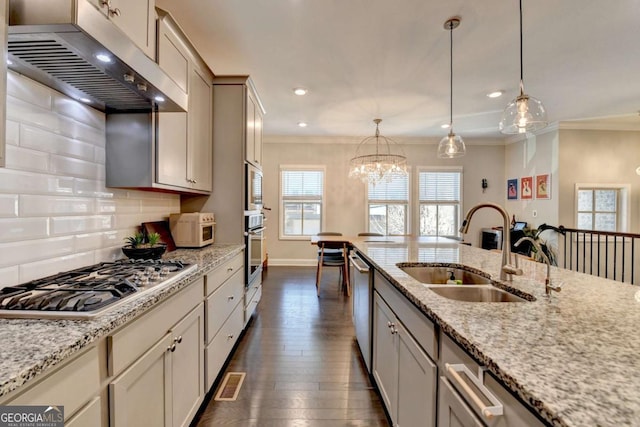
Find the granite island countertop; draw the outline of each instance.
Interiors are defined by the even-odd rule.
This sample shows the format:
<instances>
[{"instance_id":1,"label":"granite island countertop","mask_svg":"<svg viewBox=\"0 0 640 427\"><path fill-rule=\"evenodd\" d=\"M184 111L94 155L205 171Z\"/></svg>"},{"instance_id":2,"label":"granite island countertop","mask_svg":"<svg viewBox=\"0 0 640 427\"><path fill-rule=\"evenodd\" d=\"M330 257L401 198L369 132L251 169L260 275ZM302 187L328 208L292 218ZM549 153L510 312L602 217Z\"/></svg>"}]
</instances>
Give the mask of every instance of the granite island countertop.
<instances>
[{"instance_id":1,"label":"granite island countertop","mask_svg":"<svg viewBox=\"0 0 640 427\"><path fill-rule=\"evenodd\" d=\"M501 262L501 254L459 244L445 239L375 238L367 237L352 240L353 245L371 261L391 283L444 331L471 354L512 391L528 403L551 425L576 427L591 426L636 426L640 425L640 308L640 287L553 267L551 271L552 283L562 284L562 290L548 298L544 291L546 265L530 261L521 262L524 276L514 276L513 281L502 283L506 288L535 297L535 301L515 303L489 303L463 302L441 297L400 269L396 264L403 262L435 262L467 265L482 270L498 280Z\"/></svg>"},{"instance_id":2,"label":"granite island countertop","mask_svg":"<svg viewBox=\"0 0 640 427\"><path fill-rule=\"evenodd\" d=\"M57 365L121 326L167 299L219 265L232 258L243 250L244 245L236 244L215 244L199 249L181 249L165 254L163 258L181 260L185 262L199 265L196 271L167 286L149 290L136 298L90 320L16 319L0 319L0 394L0 398L39 377L44 372Z\"/></svg>"}]
</instances>

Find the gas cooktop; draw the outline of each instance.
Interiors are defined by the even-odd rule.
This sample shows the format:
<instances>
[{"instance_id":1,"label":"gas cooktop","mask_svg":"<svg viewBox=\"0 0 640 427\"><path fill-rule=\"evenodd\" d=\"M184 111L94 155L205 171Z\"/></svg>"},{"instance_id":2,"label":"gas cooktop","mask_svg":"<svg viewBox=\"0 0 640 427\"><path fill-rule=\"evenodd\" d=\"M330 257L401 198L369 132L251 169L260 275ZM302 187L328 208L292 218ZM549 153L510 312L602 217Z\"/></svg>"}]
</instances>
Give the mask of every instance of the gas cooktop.
<instances>
[{"instance_id":1,"label":"gas cooktop","mask_svg":"<svg viewBox=\"0 0 640 427\"><path fill-rule=\"evenodd\" d=\"M0 317L9 318L55 318L82 319L93 318L141 295L146 291L169 285L189 274L198 267L194 264L188 264L175 260L120 260L118 261L101 263L35 280L15 286L10 286L0 289Z\"/></svg>"}]
</instances>

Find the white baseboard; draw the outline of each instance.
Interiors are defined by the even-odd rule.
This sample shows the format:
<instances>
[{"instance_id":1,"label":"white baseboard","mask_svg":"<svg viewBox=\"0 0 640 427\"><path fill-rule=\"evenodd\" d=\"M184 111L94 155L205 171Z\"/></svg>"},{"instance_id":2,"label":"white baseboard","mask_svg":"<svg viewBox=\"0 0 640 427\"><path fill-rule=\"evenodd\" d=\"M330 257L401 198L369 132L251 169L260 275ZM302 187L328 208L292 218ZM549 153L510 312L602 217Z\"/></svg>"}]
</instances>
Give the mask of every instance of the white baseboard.
<instances>
[{"instance_id":1,"label":"white baseboard","mask_svg":"<svg viewBox=\"0 0 640 427\"><path fill-rule=\"evenodd\" d=\"M269 266L316 266L318 261L315 259L277 259L269 258L268 263Z\"/></svg>"}]
</instances>

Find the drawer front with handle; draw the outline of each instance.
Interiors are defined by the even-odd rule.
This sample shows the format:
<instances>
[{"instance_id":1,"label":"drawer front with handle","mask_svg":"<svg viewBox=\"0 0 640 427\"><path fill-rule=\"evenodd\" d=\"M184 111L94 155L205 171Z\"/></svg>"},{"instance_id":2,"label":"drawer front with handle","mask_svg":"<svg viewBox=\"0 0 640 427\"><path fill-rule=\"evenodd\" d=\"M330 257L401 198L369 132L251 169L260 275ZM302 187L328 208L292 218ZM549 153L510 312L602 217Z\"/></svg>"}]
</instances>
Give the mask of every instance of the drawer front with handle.
<instances>
[{"instance_id":1,"label":"drawer front with handle","mask_svg":"<svg viewBox=\"0 0 640 427\"><path fill-rule=\"evenodd\" d=\"M205 342L209 343L218 332L226 320L238 304L243 300L244 286L244 279L242 270L237 270L228 280L207 298L206 311L206 328L205 332L206 338Z\"/></svg>"},{"instance_id":2,"label":"drawer front with handle","mask_svg":"<svg viewBox=\"0 0 640 427\"><path fill-rule=\"evenodd\" d=\"M206 274L206 286L205 293L207 296L212 294L217 289L228 279L239 271L243 271L244 257L243 253L241 252L226 262L216 268L212 271Z\"/></svg>"}]
</instances>

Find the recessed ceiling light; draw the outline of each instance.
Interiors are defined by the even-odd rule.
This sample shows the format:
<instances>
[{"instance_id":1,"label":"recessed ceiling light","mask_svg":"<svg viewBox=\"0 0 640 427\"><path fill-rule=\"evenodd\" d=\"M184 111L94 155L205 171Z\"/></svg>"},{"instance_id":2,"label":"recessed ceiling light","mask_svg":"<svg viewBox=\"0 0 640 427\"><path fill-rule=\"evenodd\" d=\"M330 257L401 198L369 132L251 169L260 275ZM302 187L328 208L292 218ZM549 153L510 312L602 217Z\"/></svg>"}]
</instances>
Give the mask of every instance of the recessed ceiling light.
<instances>
[{"instance_id":1,"label":"recessed ceiling light","mask_svg":"<svg viewBox=\"0 0 640 427\"><path fill-rule=\"evenodd\" d=\"M308 90L304 88L298 87L299 88L294 88L294 94L299 95L297 96L302 96L307 94L308 92Z\"/></svg>"},{"instance_id":2,"label":"recessed ceiling light","mask_svg":"<svg viewBox=\"0 0 640 427\"><path fill-rule=\"evenodd\" d=\"M487 94L487 97L492 98L497 98L503 95L504 92L501 90L497 90L499 91L494 91Z\"/></svg>"},{"instance_id":3,"label":"recessed ceiling light","mask_svg":"<svg viewBox=\"0 0 640 427\"><path fill-rule=\"evenodd\" d=\"M112 61L112 59L110 55L102 53L98 54L96 54L95 57L102 62L107 63L113 62Z\"/></svg>"},{"instance_id":4,"label":"recessed ceiling light","mask_svg":"<svg viewBox=\"0 0 640 427\"><path fill-rule=\"evenodd\" d=\"M441 128L446 129L450 127L450 124L446 123L444 124L443 125L442 123Z\"/></svg>"},{"instance_id":5,"label":"recessed ceiling light","mask_svg":"<svg viewBox=\"0 0 640 427\"><path fill-rule=\"evenodd\" d=\"M159 95L154 97L154 100L158 102L164 102L165 100L166 99L162 96Z\"/></svg>"},{"instance_id":6,"label":"recessed ceiling light","mask_svg":"<svg viewBox=\"0 0 640 427\"><path fill-rule=\"evenodd\" d=\"M305 122L299 122L296 124L300 127L303 127L301 128L307 127L307 123Z\"/></svg>"},{"instance_id":7,"label":"recessed ceiling light","mask_svg":"<svg viewBox=\"0 0 640 427\"><path fill-rule=\"evenodd\" d=\"M80 101L84 103L91 103L91 100L87 98L82 97L78 99L80 100L78 101Z\"/></svg>"}]
</instances>

